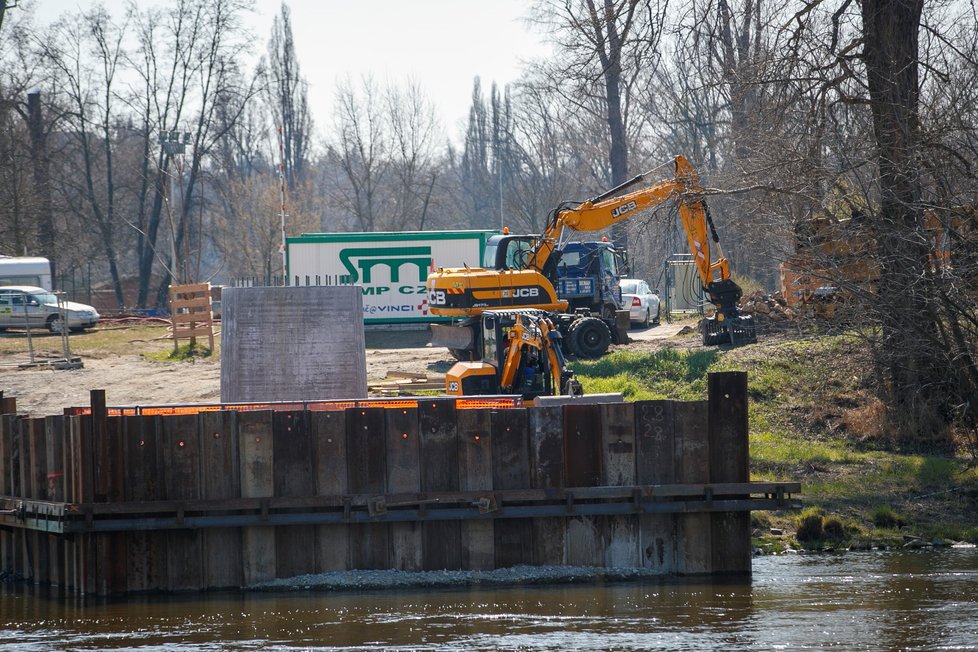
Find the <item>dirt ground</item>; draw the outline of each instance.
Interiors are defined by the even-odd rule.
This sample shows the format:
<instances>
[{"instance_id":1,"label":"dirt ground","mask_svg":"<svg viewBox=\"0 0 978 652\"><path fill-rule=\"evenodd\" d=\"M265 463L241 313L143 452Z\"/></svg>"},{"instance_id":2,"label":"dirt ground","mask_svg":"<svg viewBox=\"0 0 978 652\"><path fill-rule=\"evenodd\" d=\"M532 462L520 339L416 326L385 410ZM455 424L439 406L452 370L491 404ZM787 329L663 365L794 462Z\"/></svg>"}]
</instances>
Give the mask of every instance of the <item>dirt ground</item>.
<instances>
[{"instance_id":1,"label":"dirt ground","mask_svg":"<svg viewBox=\"0 0 978 652\"><path fill-rule=\"evenodd\" d=\"M61 414L65 407L88 406L90 389L105 389L109 405L211 403L220 401L220 357L215 356L178 362L160 362L146 358L136 339L127 347L125 330L119 336L122 340L122 352L96 350L88 351L80 344L74 350L84 365L80 369L60 370L45 366L19 368L17 364L26 360L23 350L0 350L0 389L6 397L15 396L19 413L35 416ZM446 349L427 346L431 335L426 331L367 331L366 365L369 384L384 380L390 372L407 372L426 375L429 380L439 380L455 361ZM653 350L682 330L682 325L665 324L645 331L632 331L633 340L627 347L634 350ZM56 355L57 338L40 339L35 351L40 355ZM15 334L7 333L3 339L8 342Z\"/></svg>"}]
</instances>

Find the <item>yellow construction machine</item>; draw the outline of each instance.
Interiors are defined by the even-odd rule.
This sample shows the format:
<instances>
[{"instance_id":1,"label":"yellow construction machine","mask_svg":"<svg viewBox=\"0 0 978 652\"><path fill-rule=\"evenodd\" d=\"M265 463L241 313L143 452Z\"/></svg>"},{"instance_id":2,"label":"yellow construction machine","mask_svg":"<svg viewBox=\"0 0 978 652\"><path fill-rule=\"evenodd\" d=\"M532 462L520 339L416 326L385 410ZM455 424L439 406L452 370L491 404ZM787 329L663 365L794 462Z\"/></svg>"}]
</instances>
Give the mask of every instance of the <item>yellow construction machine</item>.
<instances>
[{"instance_id":1,"label":"yellow construction machine","mask_svg":"<svg viewBox=\"0 0 978 652\"><path fill-rule=\"evenodd\" d=\"M567 369L560 345L560 334L545 311L532 309L484 310L480 318L482 333L481 340L483 348L479 361L459 361L446 373L446 392L451 395L520 394L525 400L548 395L581 395L581 387L571 371Z\"/></svg>"},{"instance_id":2,"label":"yellow construction machine","mask_svg":"<svg viewBox=\"0 0 978 652\"><path fill-rule=\"evenodd\" d=\"M585 202L564 202L551 212L546 230L542 235L514 237L504 244L513 250L494 252L495 268L441 268L430 274L427 281L428 303L433 315L463 318L456 326L433 326L433 343L442 344L456 351L467 351L477 360L482 347L479 340L482 331L479 317L485 310L527 308L550 311L552 321L563 335L569 349L582 357L598 357L606 351L611 339L610 327L601 317L581 312L568 313L568 302L559 300L555 287L560 248L574 233L603 230L667 201L675 199L688 242L707 295L716 308L715 315L704 321L703 344L742 343L757 340L751 315L741 315L736 305L743 291L730 277L729 264L719 250L719 240L694 168L683 155L676 155L674 177L622 195L627 189L643 181L647 175L640 175ZM716 261L711 259L710 235L718 248Z\"/></svg>"}]
</instances>

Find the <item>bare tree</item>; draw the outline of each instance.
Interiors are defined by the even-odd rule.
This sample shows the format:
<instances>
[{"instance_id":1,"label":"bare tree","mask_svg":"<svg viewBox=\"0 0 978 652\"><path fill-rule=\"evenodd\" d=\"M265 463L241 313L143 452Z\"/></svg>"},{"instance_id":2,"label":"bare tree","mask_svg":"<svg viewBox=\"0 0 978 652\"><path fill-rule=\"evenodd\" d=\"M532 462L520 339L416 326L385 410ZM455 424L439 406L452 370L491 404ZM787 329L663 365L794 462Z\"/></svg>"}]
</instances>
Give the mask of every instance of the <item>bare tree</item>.
<instances>
[{"instance_id":1,"label":"bare tree","mask_svg":"<svg viewBox=\"0 0 978 652\"><path fill-rule=\"evenodd\" d=\"M168 279L188 278L196 274L194 260L200 257L200 185L203 180L203 160L221 134L216 132L217 97L224 92L254 96L255 87L234 88L240 79L233 64L249 46L239 16L251 3L244 0L222 0L201 4L179 0L171 9L137 14L138 34L138 68L141 79L141 89L134 101L141 117L145 159L136 226L138 233L139 284L138 305L146 305L155 262L165 261ZM169 227L169 253L164 251L160 228L165 222ZM183 197L177 209L173 207L176 197ZM189 161L184 165L182 158L188 149ZM157 298L168 282L163 279Z\"/></svg>"},{"instance_id":2,"label":"bare tree","mask_svg":"<svg viewBox=\"0 0 978 652\"><path fill-rule=\"evenodd\" d=\"M267 97L276 125L279 130L284 158L284 171L288 187L294 189L298 181L302 180L308 161L312 124L307 97L307 83L300 73L299 63L296 57L292 30L291 13L288 5L282 2L280 14L273 21L271 38L268 49L269 56Z\"/></svg>"},{"instance_id":3,"label":"bare tree","mask_svg":"<svg viewBox=\"0 0 978 652\"><path fill-rule=\"evenodd\" d=\"M356 89L348 79L340 83L337 90L337 110L333 144L329 148L329 154L341 175L336 184L336 198L338 203L355 220L356 228L362 231L373 231L385 223L384 202L382 197L390 167L390 142L389 121L384 114L383 93L372 78L364 77Z\"/></svg>"},{"instance_id":4,"label":"bare tree","mask_svg":"<svg viewBox=\"0 0 978 652\"><path fill-rule=\"evenodd\" d=\"M83 14L62 19L42 43L42 50L54 68L69 110L65 122L78 145L80 173L63 179L63 186L70 205L83 221L91 220L96 226L107 262L117 305L121 307L124 303L117 249L117 203L115 167L114 131L118 119L115 80L124 55L122 44L126 26L114 24L104 9L100 8ZM70 191L73 178L79 178L81 185L77 193ZM72 197L80 198L83 203L73 203Z\"/></svg>"},{"instance_id":5,"label":"bare tree","mask_svg":"<svg viewBox=\"0 0 978 652\"><path fill-rule=\"evenodd\" d=\"M390 122L391 150L391 179L394 184L391 210L390 227L399 230L414 228L423 230L427 218L435 183L438 175L435 165L436 143L441 140L441 134L432 104L418 84L410 83L403 89L393 86L388 88L385 99Z\"/></svg>"}]
</instances>

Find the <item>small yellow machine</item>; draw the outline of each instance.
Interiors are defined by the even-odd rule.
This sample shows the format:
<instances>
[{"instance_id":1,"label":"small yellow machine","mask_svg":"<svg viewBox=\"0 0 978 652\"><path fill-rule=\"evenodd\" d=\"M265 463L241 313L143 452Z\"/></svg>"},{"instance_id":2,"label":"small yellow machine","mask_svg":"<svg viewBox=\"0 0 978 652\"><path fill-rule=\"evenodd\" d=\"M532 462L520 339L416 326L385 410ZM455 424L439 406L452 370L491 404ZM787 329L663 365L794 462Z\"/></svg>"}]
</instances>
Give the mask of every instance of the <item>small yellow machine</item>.
<instances>
[{"instance_id":1,"label":"small yellow machine","mask_svg":"<svg viewBox=\"0 0 978 652\"><path fill-rule=\"evenodd\" d=\"M520 394L525 400L545 395L578 395L582 393L580 385L566 365L560 346L560 333L544 311L532 309L483 311L481 318L483 351L481 361L458 362L446 373L446 392L451 395Z\"/></svg>"}]
</instances>

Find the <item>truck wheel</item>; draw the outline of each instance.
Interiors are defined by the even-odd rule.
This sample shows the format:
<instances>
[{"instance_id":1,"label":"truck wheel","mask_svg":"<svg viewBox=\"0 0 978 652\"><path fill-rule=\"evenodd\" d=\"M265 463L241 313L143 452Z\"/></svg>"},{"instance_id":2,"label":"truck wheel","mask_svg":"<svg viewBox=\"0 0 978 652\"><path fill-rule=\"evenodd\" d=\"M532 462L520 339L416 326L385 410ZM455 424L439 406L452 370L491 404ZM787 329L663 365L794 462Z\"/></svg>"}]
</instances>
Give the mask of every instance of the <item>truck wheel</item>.
<instances>
[{"instance_id":1,"label":"truck wheel","mask_svg":"<svg viewBox=\"0 0 978 652\"><path fill-rule=\"evenodd\" d=\"M570 347L575 356L582 358L597 358L606 353L611 342L611 333L607 325L601 320L595 317L585 317L572 324L569 330L570 342Z\"/></svg>"}]
</instances>

